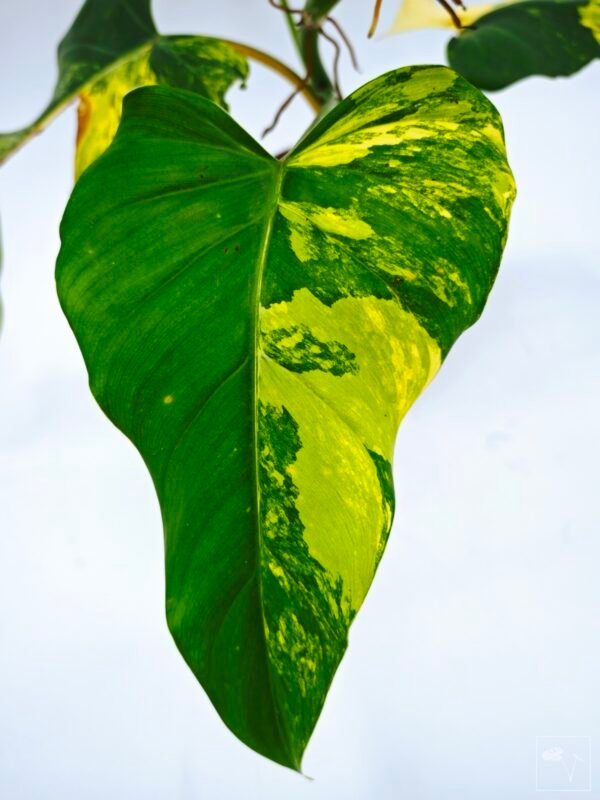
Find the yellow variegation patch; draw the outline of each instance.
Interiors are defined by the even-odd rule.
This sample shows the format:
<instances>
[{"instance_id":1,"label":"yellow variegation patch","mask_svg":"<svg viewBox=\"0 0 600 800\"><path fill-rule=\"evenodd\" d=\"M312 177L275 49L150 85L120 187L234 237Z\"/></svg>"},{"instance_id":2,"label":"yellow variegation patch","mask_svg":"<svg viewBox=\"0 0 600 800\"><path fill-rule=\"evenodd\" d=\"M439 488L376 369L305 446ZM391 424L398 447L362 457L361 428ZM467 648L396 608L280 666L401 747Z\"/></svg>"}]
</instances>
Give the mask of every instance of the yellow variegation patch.
<instances>
[{"instance_id":1,"label":"yellow variegation patch","mask_svg":"<svg viewBox=\"0 0 600 800\"><path fill-rule=\"evenodd\" d=\"M472 108L468 102L449 102L432 110L428 105L415 106L414 111L393 122L381 123L377 122L388 113L392 113L395 107L393 103L386 104L382 98L376 97L370 109L359 107L337 122L316 142L291 158L290 165L297 167L333 167L349 164L357 159L366 158L377 148L402 145L406 152L418 153L420 140L439 136L457 129L461 121ZM436 68L423 69L413 80L398 88L398 92L407 104L416 103L431 94L443 92L452 87L458 76L453 72ZM498 137L497 131L490 125L490 135ZM361 97L359 89L356 94L358 103Z\"/></svg>"},{"instance_id":2,"label":"yellow variegation patch","mask_svg":"<svg viewBox=\"0 0 600 800\"><path fill-rule=\"evenodd\" d=\"M354 612L358 610L371 583L377 563L382 537L387 538L391 517L370 450L391 462L396 433L402 417L435 373L441 362L440 347L411 314L406 312L396 301L371 297L340 299L329 307L305 289L296 292L292 301L275 304L261 311L261 329L263 337L277 330L301 327L309 330L316 341L336 341L344 345L356 357L356 369L341 375L315 368L302 372L290 370L263 353L260 360L259 395L262 401L279 408L286 408L298 425L298 434L302 447L289 471L298 490L297 507L304 526L304 536L311 554L335 579L341 578L346 606ZM297 348L297 340L290 340L289 349ZM280 352L277 359L285 363L285 352Z\"/></svg>"},{"instance_id":3,"label":"yellow variegation patch","mask_svg":"<svg viewBox=\"0 0 600 800\"><path fill-rule=\"evenodd\" d=\"M589 2L579 8L579 13L582 26L589 28L597 42L600 44L600 0L589 0Z\"/></svg>"},{"instance_id":4,"label":"yellow variegation patch","mask_svg":"<svg viewBox=\"0 0 600 800\"><path fill-rule=\"evenodd\" d=\"M84 169L105 151L112 140L119 124L123 99L126 94L137 87L156 84L158 80L149 63L150 47L137 53L133 59L124 61L107 74L85 86L80 93L78 113L78 130L75 163L75 175L77 179Z\"/></svg>"},{"instance_id":5,"label":"yellow variegation patch","mask_svg":"<svg viewBox=\"0 0 600 800\"><path fill-rule=\"evenodd\" d=\"M127 93L141 86L163 84L192 89L220 104L224 104L224 95L235 78L244 78L247 74L247 66L244 58L227 44L218 40L204 37L156 37L153 41L120 61L84 86L80 92L79 119L75 171L77 179L85 168L103 153L114 137L120 118L123 99Z\"/></svg>"},{"instance_id":6,"label":"yellow variegation patch","mask_svg":"<svg viewBox=\"0 0 600 800\"><path fill-rule=\"evenodd\" d=\"M454 23L450 15L440 5L436 0L403 0L392 24L386 33L391 34L426 28L455 28ZM467 8L463 9L457 6L453 6L455 12L460 20L462 25L466 27L472 25L481 17L495 9L516 0L500 0L500 2L490 3L484 2L466 3Z\"/></svg>"}]
</instances>

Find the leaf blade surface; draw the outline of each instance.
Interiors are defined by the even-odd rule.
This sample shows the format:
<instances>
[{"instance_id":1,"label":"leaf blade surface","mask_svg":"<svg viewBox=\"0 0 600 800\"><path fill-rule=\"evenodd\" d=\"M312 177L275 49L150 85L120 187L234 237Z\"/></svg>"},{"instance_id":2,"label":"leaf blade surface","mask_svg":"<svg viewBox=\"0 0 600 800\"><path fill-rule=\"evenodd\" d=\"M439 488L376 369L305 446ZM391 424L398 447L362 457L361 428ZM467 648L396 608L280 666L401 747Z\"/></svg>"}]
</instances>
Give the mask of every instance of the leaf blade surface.
<instances>
[{"instance_id":1,"label":"leaf blade surface","mask_svg":"<svg viewBox=\"0 0 600 800\"><path fill-rule=\"evenodd\" d=\"M570 76L600 56L600 0L526 0L494 9L477 20L474 30L465 30L448 43L448 63L475 85L486 90L499 90L530 76L539 75L551 77Z\"/></svg>"}]
</instances>

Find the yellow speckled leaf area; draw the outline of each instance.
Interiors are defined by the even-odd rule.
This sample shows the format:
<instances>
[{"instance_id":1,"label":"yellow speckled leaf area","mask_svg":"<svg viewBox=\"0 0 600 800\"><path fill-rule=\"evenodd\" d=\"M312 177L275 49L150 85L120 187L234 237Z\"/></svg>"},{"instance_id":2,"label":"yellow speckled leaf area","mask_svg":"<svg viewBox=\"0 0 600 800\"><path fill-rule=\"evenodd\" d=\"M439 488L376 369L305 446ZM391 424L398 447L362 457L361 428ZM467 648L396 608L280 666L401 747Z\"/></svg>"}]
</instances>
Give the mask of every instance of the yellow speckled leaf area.
<instances>
[{"instance_id":1,"label":"yellow speckled leaf area","mask_svg":"<svg viewBox=\"0 0 600 800\"><path fill-rule=\"evenodd\" d=\"M398 427L405 413L436 372L456 335L477 317L494 278L489 263L499 256L514 187L495 110L476 93L464 93L464 83L448 69L431 68L380 79L355 93L341 115L287 158L264 271L259 322L258 380L261 535L265 627L274 683L296 741L306 739L346 643L347 629L370 587L392 524L394 505L391 461ZM479 184L464 178L475 158L479 163ZM494 246L487 262L480 237Z\"/></svg>"},{"instance_id":2,"label":"yellow speckled leaf area","mask_svg":"<svg viewBox=\"0 0 600 800\"><path fill-rule=\"evenodd\" d=\"M150 47L137 53L135 58L125 61L101 78L88 84L81 92L78 113L78 127L75 163L75 177L79 177L83 170L104 152L114 138L120 119L123 98L127 93L140 86L157 84L158 80L149 63Z\"/></svg>"},{"instance_id":3,"label":"yellow speckled leaf area","mask_svg":"<svg viewBox=\"0 0 600 800\"><path fill-rule=\"evenodd\" d=\"M115 134L120 120L123 99L126 94L139 87L160 84L193 90L220 105L225 105L224 96L234 81L247 78L248 68L245 59L227 44L218 40L200 36L180 37L165 36L156 38L117 63L98 78L85 85L79 94L78 127L75 170L76 177L107 149Z\"/></svg>"},{"instance_id":4,"label":"yellow speckled leaf area","mask_svg":"<svg viewBox=\"0 0 600 800\"><path fill-rule=\"evenodd\" d=\"M600 0L589 0L589 2L579 8L579 13L582 26L589 28L597 42L600 44Z\"/></svg>"},{"instance_id":5,"label":"yellow speckled leaf area","mask_svg":"<svg viewBox=\"0 0 600 800\"><path fill-rule=\"evenodd\" d=\"M343 183L356 186L348 208L342 209L302 202L285 202L280 208L289 225L290 244L299 261L309 261L317 252L317 233L346 233L348 250L382 276L392 276L400 295L425 291L418 311L428 309L426 324L447 328L440 344L445 352L491 287L489 271L473 265L472 248L480 245L496 260L504 242L474 230L470 213L480 188L464 179L466 165L479 158L480 177L489 188L482 205L478 202L476 211L486 215L493 231L503 227L515 195L514 180L506 163L503 133L494 108L477 94L464 95L462 80L450 70L424 68L393 87L384 80L376 90L370 83L352 95L356 105L289 159L290 172L310 171L324 199ZM321 239L321 259L338 258L327 237ZM454 309L447 320L442 320L442 308ZM437 312L431 306L437 299Z\"/></svg>"},{"instance_id":6,"label":"yellow speckled leaf area","mask_svg":"<svg viewBox=\"0 0 600 800\"><path fill-rule=\"evenodd\" d=\"M301 448L288 471L299 491L297 506L309 551L329 572L343 580L345 608L357 611L370 585L391 520L385 495L370 451L391 462L396 434L401 419L441 364L440 348L409 312L405 312L397 301L375 298L344 298L327 307L306 289L296 292L291 302L276 304L261 312L261 330L265 336L300 328L313 339L307 357L316 352L319 344L335 341L354 355L354 369L335 375L330 368L319 369L317 354L312 369L298 371L287 366L299 344L296 337L281 342L279 352L271 357L260 356L259 397L263 403L288 410L297 425Z\"/></svg>"},{"instance_id":7,"label":"yellow speckled leaf area","mask_svg":"<svg viewBox=\"0 0 600 800\"><path fill-rule=\"evenodd\" d=\"M259 362L259 395L262 420L259 453L264 466L261 474L262 536L268 583L278 585L267 592L269 598L281 595L280 603L264 603L267 644L292 719L301 721L297 735L303 739L321 705L331 675L345 648L347 629L370 586L389 533L393 516L391 461L396 431L403 415L440 365L440 348L410 313L406 313L397 301L369 297L340 299L328 307L303 288L291 300L261 310L261 332L269 356L262 350ZM338 352L351 354L353 360L345 365L332 352L334 342ZM277 339L277 351L268 345Z\"/></svg>"}]
</instances>

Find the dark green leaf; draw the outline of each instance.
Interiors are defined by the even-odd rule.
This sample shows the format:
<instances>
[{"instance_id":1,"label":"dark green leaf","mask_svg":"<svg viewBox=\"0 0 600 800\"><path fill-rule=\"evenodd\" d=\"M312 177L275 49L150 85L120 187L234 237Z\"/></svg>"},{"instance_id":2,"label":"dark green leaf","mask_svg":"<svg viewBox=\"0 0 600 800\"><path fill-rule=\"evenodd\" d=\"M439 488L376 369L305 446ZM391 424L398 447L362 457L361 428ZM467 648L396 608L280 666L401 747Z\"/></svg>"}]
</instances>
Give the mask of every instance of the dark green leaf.
<instances>
[{"instance_id":1,"label":"dark green leaf","mask_svg":"<svg viewBox=\"0 0 600 800\"><path fill-rule=\"evenodd\" d=\"M307 0L305 7L306 13L317 19L326 17L341 0Z\"/></svg>"},{"instance_id":2,"label":"dark green leaf","mask_svg":"<svg viewBox=\"0 0 600 800\"><path fill-rule=\"evenodd\" d=\"M573 74L600 55L600 0L532 0L502 6L478 19L473 30L465 30L448 43L448 58L450 65L476 86L489 90L500 89L531 75L566 76Z\"/></svg>"},{"instance_id":3,"label":"dark green leaf","mask_svg":"<svg viewBox=\"0 0 600 800\"><path fill-rule=\"evenodd\" d=\"M480 92L446 67L418 67L391 72L362 87L321 120L284 161L276 161L218 107L195 94L156 86L128 94L120 127L112 146L80 178L64 217L57 280L60 300L84 354L93 392L104 411L138 447L152 475L161 504L165 531L167 616L176 643L227 725L247 744L274 760L297 769L346 645L348 629L369 588L389 533L393 513L392 454L399 421L435 372L454 340L480 315L499 265L514 191L498 113Z\"/></svg>"}]
</instances>

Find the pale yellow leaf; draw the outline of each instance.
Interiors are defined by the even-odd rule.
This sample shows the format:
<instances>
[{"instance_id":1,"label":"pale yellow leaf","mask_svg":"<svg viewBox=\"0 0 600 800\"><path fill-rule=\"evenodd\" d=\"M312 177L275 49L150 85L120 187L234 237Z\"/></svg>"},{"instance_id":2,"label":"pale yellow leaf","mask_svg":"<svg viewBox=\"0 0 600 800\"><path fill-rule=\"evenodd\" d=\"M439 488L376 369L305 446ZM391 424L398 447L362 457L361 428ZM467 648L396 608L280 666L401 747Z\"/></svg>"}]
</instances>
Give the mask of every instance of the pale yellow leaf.
<instances>
[{"instance_id":1,"label":"pale yellow leaf","mask_svg":"<svg viewBox=\"0 0 600 800\"><path fill-rule=\"evenodd\" d=\"M396 16L390 28L386 31L387 35L418 29L439 27L444 28L453 28L454 24L449 13L435 0L403 0ZM511 1L512 0L500 0L500 2L492 3L478 3L471 5L465 11L454 5L454 9L463 26L469 26L482 16L494 9Z\"/></svg>"}]
</instances>

